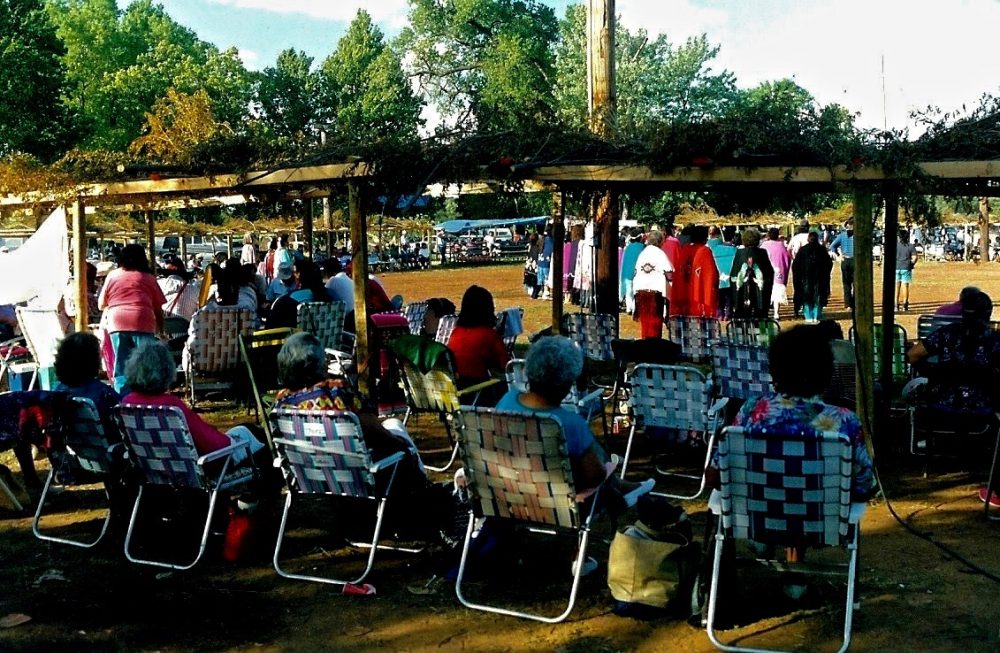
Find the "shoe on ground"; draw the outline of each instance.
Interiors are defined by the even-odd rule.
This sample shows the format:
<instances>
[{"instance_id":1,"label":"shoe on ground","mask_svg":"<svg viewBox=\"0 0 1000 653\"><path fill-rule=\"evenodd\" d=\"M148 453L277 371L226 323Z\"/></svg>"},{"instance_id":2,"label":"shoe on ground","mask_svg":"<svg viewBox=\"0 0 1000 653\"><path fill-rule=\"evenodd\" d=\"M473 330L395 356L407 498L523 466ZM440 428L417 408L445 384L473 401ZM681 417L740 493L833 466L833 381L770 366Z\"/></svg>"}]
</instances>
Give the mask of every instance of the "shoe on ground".
<instances>
[{"instance_id":1,"label":"shoe on ground","mask_svg":"<svg viewBox=\"0 0 1000 653\"><path fill-rule=\"evenodd\" d=\"M580 574L581 578L587 576L597 570L598 566L598 562L592 557L587 557L583 562L582 568ZM571 566L571 575L575 576L577 571L576 566L576 562L575 560Z\"/></svg>"},{"instance_id":2,"label":"shoe on ground","mask_svg":"<svg viewBox=\"0 0 1000 653\"><path fill-rule=\"evenodd\" d=\"M793 600L798 601L807 592L807 586L800 584L785 584L783 587L783 592L785 596Z\"/></svg>"},{"instance_id":3,"label":"shoe on ground","mask_svg":"<svg viewBox=\"0 0 1000 653\"><path fill-rule=\"evenodd\" d=\"M993 491L990 497L990 507L1000 508L1000 493ZM978 491L978 497L981 502L986 503L987 495L987 486L981 486Z\"/></svg>"},{"instance_id":4,"label":"shoe on ground","mask_svg":"<svg viewBox=\"0 0 1000 653\"><path fill-rule=\"evenodd\" d=\"M627 507L633 507L640 497L652 491L655 485L655 479L647 479L647 480L637 484L630 488L626 487L622 487L622 497L624 502Z\"/></svg>"}]
</instances>

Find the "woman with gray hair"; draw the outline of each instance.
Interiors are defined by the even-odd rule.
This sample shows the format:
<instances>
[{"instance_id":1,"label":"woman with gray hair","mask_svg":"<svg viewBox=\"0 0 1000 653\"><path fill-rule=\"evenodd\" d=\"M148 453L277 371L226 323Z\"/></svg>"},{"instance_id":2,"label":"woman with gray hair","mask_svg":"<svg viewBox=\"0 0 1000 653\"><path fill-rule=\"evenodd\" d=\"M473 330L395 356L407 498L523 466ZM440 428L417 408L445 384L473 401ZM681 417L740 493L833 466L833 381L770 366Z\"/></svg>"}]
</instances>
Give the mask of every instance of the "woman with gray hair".
<instances>
[{"instance_id":1,"label":"woman with gray hair","mask_svg":"<svg viewBox=\"0 0 1000 653\"><path fill-rule=\"evenodd\" d=\"M539 339L530 347L525 360L525 370L528 381L528 389L525 393L513 388L497 403L496 410L550 414L563 426L568 453L578 491L594 488L607 481L619 492L628 506L634 505L639 496L652 490L655 481L650 479L640 484L623 481L611 475L613 468L608 455L596 441L587 422L577 414L561 407L561 403L583 371L582 353L573 342L563 336L551 336Z\"/></svg>"},{"instance_id":2,"label":"woman with gray hair","mask_svg":"<svg viewBox=\"0 0 1000 653\"><path fill-rule=\"evenodd\" d=\"M247 426L237 426L224 433L207 423L182 400L170 394L169 390L176 378L176 365L169 349L162 343L156 340L147 340L139 343L125 363L125 378L131 391L122 398L121 405L144 405L177 407L183 413L193 439L195 448L201 456L239 442L248 442L250 455L257 459L258 468L270 468L270 454L261 441ZM234 452L231 461L233 465L244 463L247 459L247 448L240 448Z\"/></svg>"}]
</instances>

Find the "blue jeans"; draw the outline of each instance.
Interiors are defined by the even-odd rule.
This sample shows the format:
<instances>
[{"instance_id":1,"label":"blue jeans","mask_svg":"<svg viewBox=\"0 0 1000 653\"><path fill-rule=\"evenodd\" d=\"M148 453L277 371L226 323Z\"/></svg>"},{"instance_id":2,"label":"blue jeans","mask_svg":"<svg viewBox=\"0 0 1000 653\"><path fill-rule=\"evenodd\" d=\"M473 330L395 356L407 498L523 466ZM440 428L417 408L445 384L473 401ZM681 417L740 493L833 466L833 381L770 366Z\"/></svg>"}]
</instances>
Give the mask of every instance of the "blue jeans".
<instances>
[{"instance_id":1,"label":"blue jeans","mask_svg":"<svg viewBox=\"0 0 1000 653\"><path fill-rule=\"evenodd\" d=\"M820 304L814 304L804 303L802 306L802 312L805 320L819 321L822 313L822 308Z\"/></svg>"},{"instance_id":2,"label":"blue jeans","mask_svg":"<svg viewBox=\"0 0 1000 653\"><path fill-rule=\"evenodd\" d=\"M125 331L118 331L110 334L114 358L113 384L116 391L123 395L128 393L125 371L125 366L129 356L142 340L154 340L155 336L150 333Z\"/></svg>"}]
</instances>

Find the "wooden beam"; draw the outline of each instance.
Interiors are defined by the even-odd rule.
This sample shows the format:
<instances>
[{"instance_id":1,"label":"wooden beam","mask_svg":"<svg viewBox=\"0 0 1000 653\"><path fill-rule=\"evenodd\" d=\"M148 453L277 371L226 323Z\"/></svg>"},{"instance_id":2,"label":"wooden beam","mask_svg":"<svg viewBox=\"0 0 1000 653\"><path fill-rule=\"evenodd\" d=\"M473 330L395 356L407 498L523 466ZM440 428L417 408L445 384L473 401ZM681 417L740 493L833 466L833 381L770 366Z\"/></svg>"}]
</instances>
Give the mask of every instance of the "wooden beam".
<instances>
[{"instance_id":1,"label":"wooden beam","mask_svg":"<svg viewBox=\"0 0 1000 653\"><path fill-rule=\"evenodd\" d=\"M370 392L375 389L371 383L374 379L370 378L369 336L366 294L368 275L367 221L364 211L362 189L357 182L349 182L348 187L351 236L352 276L354 287L355 330L356 335L355 362L357 370L358 389L363 395L371 397Z\"/></svg>"},{"instance_id":2,"label":"wooden beam","mask_svg":"<svg viewBox=\"0 0 1000 653\"><path fill-rule=\"evenodd\" d=\"M75 319L75 328L77 332L83 333L88 331L88 319L89 311L87 287L87 265L86 254L87 250L85 206L82 198L77 198L73 204L72 227L74 285L76 314Z\"/></svg>"},{"instance_id":3,"label":"wooden beam","mask_svg":"<svg viewBox=\"0 0 1000 653\"><path fill-rule=\"evenodd\" d=\"M856 392L857 400L856 411L869 438L869 446L875 435L872 431L875 422L874 403L874 311L872 250L873 244L873 206L872 191L859 187L854 194L854 319L857 366Z\"/></svg>"},{"instance_id":4,"label":"wooden beam","mask_svg":"<svg viewBox=\"0 0 1000 653\"><path fill-rule=\"evenodd\" d=\"M552 331L554 335L560 333L563 315L563 277L565 230L565 193L561 191L552 194L552 227L553 249L550 265L553 282L551 294L552 308Z\"/></svg>"}]
</instances>

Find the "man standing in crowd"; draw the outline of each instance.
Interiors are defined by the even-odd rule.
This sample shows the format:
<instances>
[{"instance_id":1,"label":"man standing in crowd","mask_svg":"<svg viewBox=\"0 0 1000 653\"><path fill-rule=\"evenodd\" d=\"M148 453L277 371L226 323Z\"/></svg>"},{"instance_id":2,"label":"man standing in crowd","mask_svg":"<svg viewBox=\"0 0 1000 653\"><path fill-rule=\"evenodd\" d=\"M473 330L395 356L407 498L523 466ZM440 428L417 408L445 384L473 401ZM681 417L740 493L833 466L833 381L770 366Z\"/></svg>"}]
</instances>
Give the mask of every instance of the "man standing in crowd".
<instances>
[{"instance_id":1,"label":"man standing in crowd","mask_svg":"<svg viewBox=\"0 0 1000 653\"><path fill-rule=\"evenodd\" d=\"M901 304L905 313L909 310L909 293L912 280L912 271L916 263L917 255L915 246L910 242L909 233L905 230L901 230L897 244L895 266L896 290L896 303L895 310L899 313Z\"/></svg>"},{"instance_id":2,"label":"man standing in crowd","mask_svg":"<svg viewBox=\"0 0 1000 653\"><path fill-rule=\"evenodd\" d=\"M845 306L854 311L854 295L853 291L854 277L854 232L853 227L854 219L850 218L845 223L844 230L839 233L831 245L831 251L840 260Z\"/></svg>"}]
</instances>

